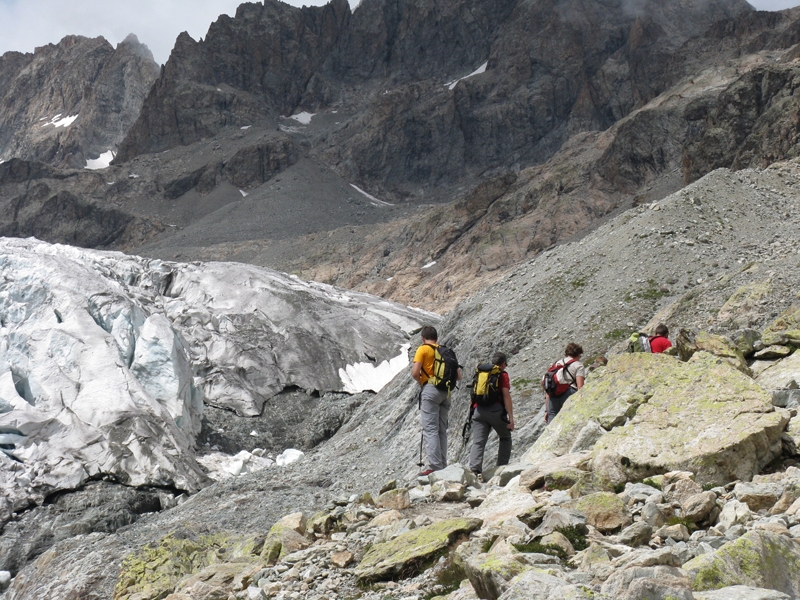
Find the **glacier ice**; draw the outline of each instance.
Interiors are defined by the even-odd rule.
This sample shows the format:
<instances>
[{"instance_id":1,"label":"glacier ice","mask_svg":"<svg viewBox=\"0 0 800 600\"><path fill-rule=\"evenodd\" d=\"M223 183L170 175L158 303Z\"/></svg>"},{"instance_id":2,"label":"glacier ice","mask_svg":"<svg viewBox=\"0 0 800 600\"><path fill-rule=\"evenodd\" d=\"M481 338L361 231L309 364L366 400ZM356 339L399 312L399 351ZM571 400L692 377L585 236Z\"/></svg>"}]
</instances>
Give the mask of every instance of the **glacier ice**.
<instances>
[{"instance_id":1,"label":"glacier ice","mask_svg":"<svg viewBox=\"0 0 800 600\"><path fill-rule=\"evenodd\" d=\"M361 293L350 292L249 265L230 263L176 263L20 239L0 238L0 486L13 509L18 510L56 490L76 488L91 479L110 478L125 484L166 486L193 492L210 483L206 471L245 472L264 463L236 458L224 467L202 467L195 455L195 440L200 431L204 402L243 416L258 416L268 401L286 388L296 387L311 391L357 392L381 387L408 365L409 335L423 324L437 322L438 316Z\"/></svg>"}]
</instances>

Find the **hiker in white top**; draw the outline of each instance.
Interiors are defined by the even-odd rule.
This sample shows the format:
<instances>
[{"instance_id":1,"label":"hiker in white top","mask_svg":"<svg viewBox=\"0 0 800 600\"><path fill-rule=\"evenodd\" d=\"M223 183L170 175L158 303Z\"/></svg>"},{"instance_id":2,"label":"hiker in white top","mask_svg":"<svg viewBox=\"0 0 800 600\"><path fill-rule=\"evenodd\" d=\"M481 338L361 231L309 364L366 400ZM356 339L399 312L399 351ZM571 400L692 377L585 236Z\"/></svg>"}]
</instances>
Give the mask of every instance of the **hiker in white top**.
<instances>
[{"instance_id":1,"label":"hiker in white top","mask_svg":"<svg viewBox=\"0 0 800 600\"><path fill-rule=\"evenodd\" d=\"M545 405L546 403L546 422L551 424L553 419L560 411L569 397L583 387L586 376L586 368L579 360L584 352L580 344L570 343L566 346L565 353L565 357L558 361L557 364L566 365L564 369L560 372L561 376L560 379L565 383L569 383L569 389L560 395L552 398L546 394Z\"/></svg>"}]
</instances>

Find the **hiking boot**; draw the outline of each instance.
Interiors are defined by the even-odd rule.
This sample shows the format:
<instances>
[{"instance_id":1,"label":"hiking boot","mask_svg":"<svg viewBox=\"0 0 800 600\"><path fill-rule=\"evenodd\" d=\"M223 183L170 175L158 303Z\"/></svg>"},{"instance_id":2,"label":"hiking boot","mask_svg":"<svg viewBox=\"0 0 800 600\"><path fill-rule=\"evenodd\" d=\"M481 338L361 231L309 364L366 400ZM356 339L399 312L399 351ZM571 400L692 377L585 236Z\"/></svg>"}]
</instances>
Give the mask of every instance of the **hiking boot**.
<instances>
[{"instance_id":1,"label":"hiking boot","mask_svg":"<svg viewBox=\"0 0 800 600\"><path fill-rule=\"evenodd\" d=\"M434 470L432 469L428 469L418 473L418 476L422 477L423 476L428 476L434 472Z\"/></svg>"},{"instance_id":2,"label":"hiking boot","mask_svg":"<svg viewBox=\"0 0 800 600\"><path fill-rule=\"evenodd\" d=\"M475 476L478 483L484 483L484 480L483 476L481 472L473 471L473 473Z\"/></svg>"}]
</instances>

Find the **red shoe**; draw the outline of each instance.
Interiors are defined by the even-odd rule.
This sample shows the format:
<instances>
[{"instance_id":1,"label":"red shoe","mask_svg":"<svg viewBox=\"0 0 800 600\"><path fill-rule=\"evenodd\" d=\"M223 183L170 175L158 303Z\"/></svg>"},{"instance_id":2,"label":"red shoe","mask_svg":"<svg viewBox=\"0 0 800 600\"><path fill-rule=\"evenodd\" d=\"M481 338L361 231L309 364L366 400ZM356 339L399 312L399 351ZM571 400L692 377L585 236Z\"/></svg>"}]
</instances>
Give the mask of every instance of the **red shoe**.
<instances>
[{"instance_id":1,"label":"red shoe","mask_svg":"<svg viewBox=\"0 0 800 600\"><path fill-rule=\"evenodd\" d=\"M433 473L435 471L432 469L428 469L419 473L418 472L418 476L427 476Z\"/></svg>"}]
</instances>

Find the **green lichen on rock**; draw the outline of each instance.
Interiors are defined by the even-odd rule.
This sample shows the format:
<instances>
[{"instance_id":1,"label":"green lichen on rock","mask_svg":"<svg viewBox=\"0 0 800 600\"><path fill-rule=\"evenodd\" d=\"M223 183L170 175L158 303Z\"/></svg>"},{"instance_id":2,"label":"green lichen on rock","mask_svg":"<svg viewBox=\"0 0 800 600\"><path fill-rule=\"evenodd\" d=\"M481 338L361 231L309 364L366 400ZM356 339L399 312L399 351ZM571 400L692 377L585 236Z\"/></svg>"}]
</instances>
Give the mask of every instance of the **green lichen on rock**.
<instances>
[{"instance_id":1,"label":"green lichen on rock","mask_svg":"<svg viewBox=\"0 0 800 600\"><path fill-rule=\"evenodd\" d=\"M374 545L367 552L354 572L361 582L367 582L390 578L401 573L406 574L417 570L428 561L447 549L458 537L466 535L479 528L482 524L481 519L456 518L415 529L405 533L390 541Z\"/></svg>"},{"instance_id":2,"label":"green lichen on rock","mask_svg":"<svg viewBox=\"0 0 800 600\"><path fill-rule=\"evenodd\" d=\"M158 543L150 544L140 550L129 555L123 560L114 593L114 600L126 600L135 594L142 598L162 598L172 592L176 584L184 577L198 572L209 565L244 556L259 549L261 541L256 538L232 537L225 533L209 534L197 534L187 531L169 534Z\"/></svg>"},{"instance_id":3,"label":"green lichen on rock","mask_svg":"<svg viewBox=\"0 0 800 600\"><path fill-rule=\"evenodd\" d=\"M796 304L779 315L764 331L764 333L779 333L789 331L796 331L800 330L800 304Z\"/></svg>"},{"instance_id":4,"label":"green lichen on rock","mask_svg":"<svg viewBox=\"0 0 800 600\"><path fill-rule=\"evenodd\" d=\"M749 326L749 316L758 309L762 300L769 297L772 291L772 284L768 281L761 281L748 284L737 289L725 303L719 311L718 317L721 322L731 322L741 327Z\"/></svg>"},{"instance_id":5,"label":"green lichen on rock","mask_svg":"<svg viewBox=\"0 0 800 600\"><path fill-rule=\"evenodd\" d=\"M572 503L572 507L586 516L587 524L591 525L603 533L614 531L630 524L631 517L624 503L616 494L608 492L599 492L580 498Z\"/></svg>"},{"instance_id":6,"label":"green lichen on rock","mask_svg":"<svg viewBox=\"0 0 800 600\"><path fill-rule=\"evenodd\" d=\"M728 482L738 479L748 481L780 452L780 438L786 423L786 416L775 411L768 393L722 359L705 352L697 352L688 363L658 354L635 353L613 356L603 374L589 380L582 390L570 398L563 409L522 459L534 465L546 458L567 453L574 438L593 416L604 411L620 398L639 393L648 396L648 400L639 406L634 417L624 425L614 428L596 442L592 452L595 475L614 484L641 479L670 471L691 471L699 484ZM616 456L616 463L607 459Z\"/></svg>"},{"instance_id":7,"label":"green lichen on rock","mask_svg":"<svg viewBox=\"0 0 800 600\"><path fill-rule=\"evenodd\" d=\"M715 552L699 556L684 564L683 569L689 574L694 591L712 590L735 585L743 585L777 590L796 598L800 592L800 547L789 538L766 531L755 530L748 533L734 541L727 543Z\"/></svg>"}]
</instances>

